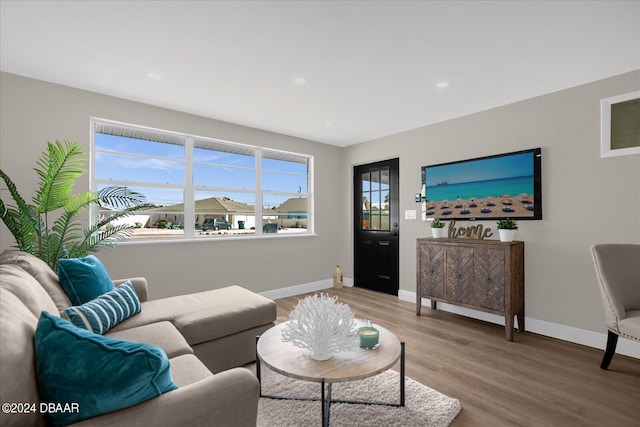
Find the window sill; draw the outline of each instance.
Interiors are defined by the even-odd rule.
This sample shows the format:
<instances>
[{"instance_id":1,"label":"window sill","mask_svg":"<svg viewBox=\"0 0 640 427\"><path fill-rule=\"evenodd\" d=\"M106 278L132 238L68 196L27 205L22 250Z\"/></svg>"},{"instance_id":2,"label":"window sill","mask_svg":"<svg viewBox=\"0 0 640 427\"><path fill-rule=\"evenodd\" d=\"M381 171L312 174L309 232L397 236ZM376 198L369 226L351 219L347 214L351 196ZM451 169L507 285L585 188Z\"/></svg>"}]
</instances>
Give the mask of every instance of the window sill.
<instances>
[{"instance_id":1,"label":"window sill","mask_svg":"<svg viewBox=\"0 0 640 427\"><path fill-rule=\"evenodd\" d=\"M139 239L130 239L116 243L118 246L160 244L185 243L205 243L221 241L229 242L230 241L243 241L250 240L273 239L305 238L312 237L317 237L317 233L307 233L275 234L250 235L238 236L220 236L185 238L161 238Z\"/></svg>"}]
</instances>

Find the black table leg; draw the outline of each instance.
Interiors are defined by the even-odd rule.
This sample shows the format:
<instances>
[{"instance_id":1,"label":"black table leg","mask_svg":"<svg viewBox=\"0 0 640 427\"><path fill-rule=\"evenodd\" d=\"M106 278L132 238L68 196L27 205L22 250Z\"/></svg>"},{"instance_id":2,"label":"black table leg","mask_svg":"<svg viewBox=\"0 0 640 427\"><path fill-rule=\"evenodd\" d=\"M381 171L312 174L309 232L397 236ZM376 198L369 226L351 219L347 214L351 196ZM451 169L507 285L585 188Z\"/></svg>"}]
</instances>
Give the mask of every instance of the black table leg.
<instances>
[{"instance_id":1,"label":"black table leg","mask_svg":"<svg viewBox=\"0 0 640 427\"><path fill-rule=\"evenodd\" d=\"M261 372L261 367L260 360L258 356L257 348L257 344L260 337L261 336L256 336L256 375L259 382L259 397L262 397L262 393Z\"/></svg>"},{"instance_id":2,"label":"black table leg","mask_svg":"<svg viewBox=\"0 0 640 427\"><path fill-rule=\"evenodd\" d=\"M400 406L403 407L405 406L405 344L404 340L401 344L401 349L400 372Z\"/></svg>"}]
</instances>

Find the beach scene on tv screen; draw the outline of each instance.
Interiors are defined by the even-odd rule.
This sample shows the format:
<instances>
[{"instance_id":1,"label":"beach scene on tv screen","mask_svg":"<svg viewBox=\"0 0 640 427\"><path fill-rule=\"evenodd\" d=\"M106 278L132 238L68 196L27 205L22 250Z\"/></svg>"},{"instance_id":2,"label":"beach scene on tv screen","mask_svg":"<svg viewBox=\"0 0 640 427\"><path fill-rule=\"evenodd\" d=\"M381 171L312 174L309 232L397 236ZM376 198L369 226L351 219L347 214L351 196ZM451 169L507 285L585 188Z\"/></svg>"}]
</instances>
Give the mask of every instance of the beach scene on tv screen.
<instances>
[{"instance_id":1,"label":"beach scene on tv screen","mask_svg":"<svg viewBox=\"0 0 640 427\"><path fill-rule=\"evenodd\" d=\"M425 206L426 216L434 218L470 218L521 217L534 216L534 153L528 152L506 156L487 158L463 162L424 167L425 197Z\"/></svg>"}]
</instances>

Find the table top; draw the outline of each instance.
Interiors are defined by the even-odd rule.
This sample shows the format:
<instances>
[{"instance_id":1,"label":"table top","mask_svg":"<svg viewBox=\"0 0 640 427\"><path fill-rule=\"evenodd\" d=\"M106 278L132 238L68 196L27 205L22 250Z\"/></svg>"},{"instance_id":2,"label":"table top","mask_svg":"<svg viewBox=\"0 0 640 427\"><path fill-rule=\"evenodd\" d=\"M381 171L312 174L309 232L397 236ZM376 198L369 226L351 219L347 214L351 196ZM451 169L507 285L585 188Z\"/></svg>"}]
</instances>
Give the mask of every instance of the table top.
<instances>
[{"instance_id":1,"label":"table top","mask_svg":"<svg viewBox=\"0 0 640 427\"><path fill-rule=\"evenodd\" d=\"M257 342L257 353L261 362L274 371L286 376L303 380L319 382L324 381L329 383L364 379L387 370L399 360L401 352L401 346L397 337L385 328L375 325L373 326L380 332L380 345L378 349L369 350L358 348L354 351L334 353L331 359L324 361L314 361L309 356L309 350L297 347L290 342L282 342L282 330L288 322L277 325L263 333Z\"/></svg>"}]
</instances>

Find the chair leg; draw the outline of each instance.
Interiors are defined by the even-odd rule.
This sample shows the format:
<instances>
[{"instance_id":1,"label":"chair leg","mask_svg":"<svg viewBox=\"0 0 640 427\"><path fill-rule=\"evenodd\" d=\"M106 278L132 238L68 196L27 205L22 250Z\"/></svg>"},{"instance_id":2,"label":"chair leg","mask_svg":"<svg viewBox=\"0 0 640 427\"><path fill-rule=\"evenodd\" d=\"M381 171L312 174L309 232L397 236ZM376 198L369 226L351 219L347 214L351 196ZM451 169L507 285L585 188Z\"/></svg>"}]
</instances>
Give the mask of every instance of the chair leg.
<instances>
[{"instance_id":1,"label":"chair leg","mask_svg":"<svg viewBox=\"0 0 640 427\"><path fill-rule=\"evenodd\" d=\"M618 335L610 331L608 331L606 350L600 367L605 370L607 369L614 355L618 339Z\"/></svg>"}]
</instances>

